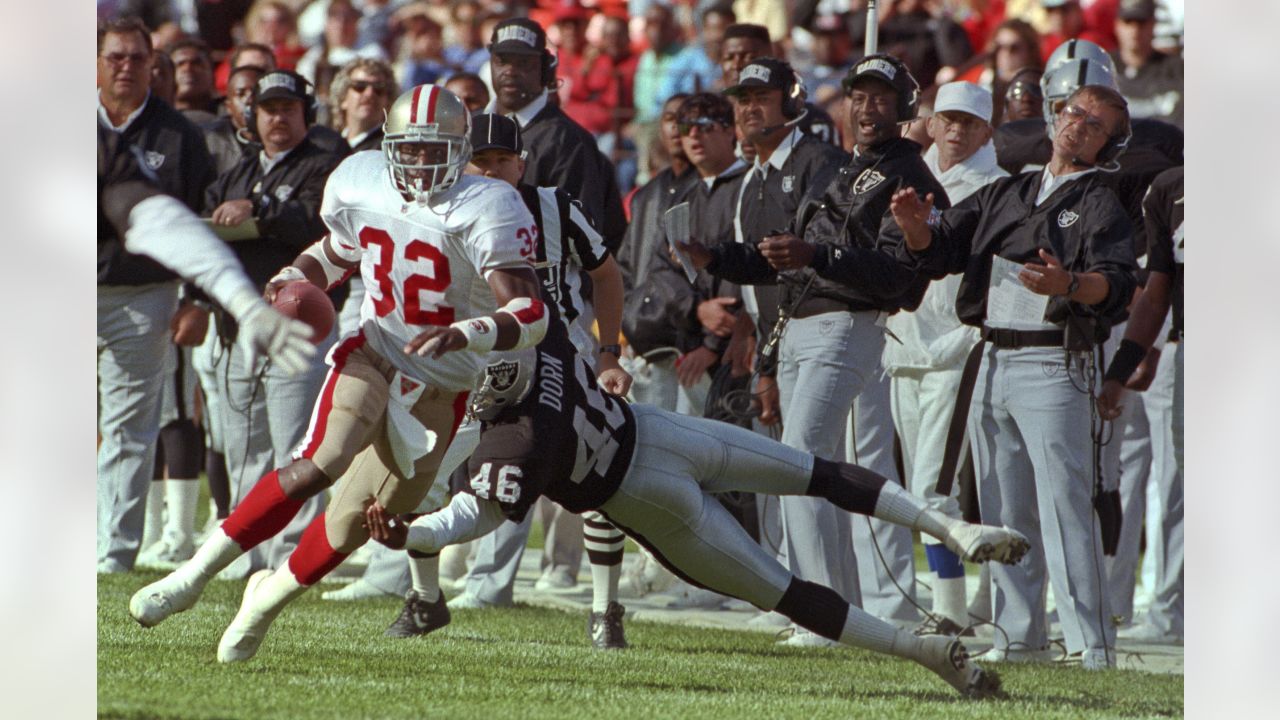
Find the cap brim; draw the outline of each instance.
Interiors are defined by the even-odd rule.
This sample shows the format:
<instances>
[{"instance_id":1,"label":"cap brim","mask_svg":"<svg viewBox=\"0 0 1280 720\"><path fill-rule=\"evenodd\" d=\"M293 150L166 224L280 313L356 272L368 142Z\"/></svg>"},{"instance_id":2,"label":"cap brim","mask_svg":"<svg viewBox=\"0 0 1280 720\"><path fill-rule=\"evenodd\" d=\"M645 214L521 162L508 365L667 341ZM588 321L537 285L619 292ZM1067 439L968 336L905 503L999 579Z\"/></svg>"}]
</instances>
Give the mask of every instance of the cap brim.
<instances>
[{"instance_id":1,"label":"cap brim","mask_svg":"<svg viewBox=\"0 0 1280 720\"><path fill-rule=\"evenodd\" d=\"M278 99L286 99L295 100L302 102L303 98L288 90L280 87L275 87L267 90L257 95L254 102L261 103L269 100Z\"/></svg>"},{"instance_id":2,"label":"cap brim","mask_svg":"<svg viewBox=\"0 0 1280 720\"><path fill-rule=\"evenodd\" d=\"M478 144L474 143L472 145L472 149L473 155L482 151L493 149L497 149L514 154L519 154L519 152L507 146L494 142L487 142Z\"/></svg>"},{"instance_id":3,"label":"cap brim","mask_svg":"<svg viewBox=\"0 0 1280 720\"><path fill-rule=\"evenodd\" d=\"M741 94L746 90L755 89L767 89L780 90L782 89L768 83L762 82L758 81L748 81L739 83L724 90L723 94L727 96L733 96Z\"/></svg>"},{"instance_id":4,"label":"cap brim","mask_svg":"<svg viewBox=\"0 0 1280 720\"><path fill-rule=\"evenodd\" d=\"M507 40L496 44L490 44L487 48L491 54L532 55L541 55L542 51L536 48L532 47L520 42Z\"/></svg>"}]
</instances>

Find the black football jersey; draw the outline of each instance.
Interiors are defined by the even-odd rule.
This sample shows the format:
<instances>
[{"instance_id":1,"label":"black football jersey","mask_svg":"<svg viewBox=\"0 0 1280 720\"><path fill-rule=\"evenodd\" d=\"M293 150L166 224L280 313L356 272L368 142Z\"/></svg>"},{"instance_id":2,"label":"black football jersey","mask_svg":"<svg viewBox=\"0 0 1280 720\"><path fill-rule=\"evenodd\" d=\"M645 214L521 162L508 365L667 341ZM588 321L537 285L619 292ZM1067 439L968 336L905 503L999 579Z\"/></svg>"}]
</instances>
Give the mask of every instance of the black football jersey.
<instances>
[{"instance_id":1,"label":"black football jersey","mask_svg":"<svg viewBox=\"0 0 1280 720\"><path fill-rule=\"evenodd\" d=\"M1149 244L1147 269L1169 274L1172 280L1171 297L1174 330L1183 331L1183 299L1185 232L1183 223L1184 199L1183 170L1181 166L1162 173L1152 183L1143 204L1146 217L1146 231Z\"/></svg>"},{"instance_id":2,"label":"black football jersey","mask_svg":"<svg viewBox=\"0 0 1280 720\"><path fill-rule=\"evenodd\" d=\"M629 469L635 446L635 420L625 401L602 391L597 385L594 372L578 354L560 323L551 325L546 339L537 346L534 387L523 401L482 425L480 443L469 460L470 492L478 498L496 501L510 520L520 522L542 494L574 513L597 509L615 493Z\"/></svg>"}]
</instances>

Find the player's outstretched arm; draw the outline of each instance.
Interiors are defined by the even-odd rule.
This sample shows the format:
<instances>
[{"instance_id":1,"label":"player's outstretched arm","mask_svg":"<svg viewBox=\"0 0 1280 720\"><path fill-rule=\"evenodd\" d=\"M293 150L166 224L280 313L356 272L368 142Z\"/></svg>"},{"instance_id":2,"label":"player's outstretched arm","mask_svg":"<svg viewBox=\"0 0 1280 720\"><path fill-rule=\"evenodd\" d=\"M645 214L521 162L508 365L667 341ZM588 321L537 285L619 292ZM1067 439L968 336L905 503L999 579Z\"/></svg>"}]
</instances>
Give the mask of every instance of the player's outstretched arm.
<instances>
[{"instance_id":1,"label":"player's outstretched arm","mask_svg":"<svg viewBox=\"0 0 1280 720\"><path fill-rule=\"evenodd\" d=\"M276 294L287 283L302 280L307 281L326 291L343 282L359 267L359 258L354 260L343 257L338 251L330 235L326 235L303 251L290 265L283 268L268 282L264 292L265 299L269 302L274 302Z\"/></svg>"},{"instance_id":2,"label":"player's outstretched arm","mask_svg":"<svg viewBox=\"0 0 1280 720\"><path fill-rule=\"evenodd\" d=\"M497 350L522 349L535 346L545 335L549 319L547 308L539 298L540 286L532 269L528 267L512 267L493 270L486 278L500 308L494 314L462 320L447 326L428 328L405 345L405 352L427 357L438 358L449 352L465 350L482 354Z\"/></svg>"},{"instance_id":3,"label":"player's outstretched arm","mask_svg":"<svg viewBox=\"0 0 1280 720\"><path fill-rule=\"evenodd\" d=\"M375 502L365 511L365 525L369 530L372 539L393 549L408 549L426 553L435 553L449 545L464 543L484 536L500 525L505 518L497 502L478 499L467 493L458 493L448 505L439 511L422 516L409 525L388 514L380 504Z\"/></svg>"}]
</instances>

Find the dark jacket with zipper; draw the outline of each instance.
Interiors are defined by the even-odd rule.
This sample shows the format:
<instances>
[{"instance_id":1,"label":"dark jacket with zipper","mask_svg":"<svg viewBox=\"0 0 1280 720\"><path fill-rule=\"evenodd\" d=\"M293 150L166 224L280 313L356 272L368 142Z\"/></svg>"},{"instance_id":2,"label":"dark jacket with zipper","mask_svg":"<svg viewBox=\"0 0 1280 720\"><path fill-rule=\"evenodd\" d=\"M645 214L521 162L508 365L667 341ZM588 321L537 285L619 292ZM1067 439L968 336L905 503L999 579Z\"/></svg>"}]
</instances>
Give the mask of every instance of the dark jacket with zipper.
<instances>
[{"instance_id":1,"label":"dark jacket with zipper","mask_svg":"<svg viewBox=\"0 0 1280 720\"><path fill-rule=\"evenodd\" d=\"M205 188L214 179L214 167L200 130L177 111L156 97L151 95L140 115L119 136L120 146L133 146L158 187L196 211L200 209ZM125 252L122 239L109 223L104 226L100 222L98 244L98 284L134 286L175 280L178 276L150 258Z\"/></svg>"},{"instance_id":2,"label":"dark jacket with zipper","mask_svg":"<svg viewBox=\"0 0 1280 720\"><path fill-rule=\"evenodd\" d=\"M775 272L754 245L736 247L730 252L716 252L709 270L735 282L757 284L777 281L782 287L780 302L786 308L797 302L794 317L806 317L827 312L914 309L922 299L929 278L895 260L901 239L881 234L884 227L895 224L888 207L893 193L903 187L914 187L921 196L933 192L936 207L948 207L946 193L922 160L918 143L896 137L861 153L829 176L829 180L804 200L796 216L795 233L817 247L809 269Z\"/></svg>"},{"instance_id":3,"label":"dark jacket with zipper","mask_svg":"<svg viewBox=\"0 0 1280 720\"><path fill-rule=\"evenodd\" d=\"M1136 266L1130 222L1123 207L1095 171L1057 188L1039 207L1034 204L1042 182L1043 171L1033 171L997 180L977 191L955 207L942 212L932 230L932 245L920 254L900 245L899 260L935 279L954 273L964 273L956 300L957 315L963 323L981 327L985 319L993 255L1018 263L1043 263L1037 251L1044 248L1058 258L1069 272L1100 272L1109 282L1108 296L1092 306L1067 301L1064 297L1050 297L1044 321L1061 325L1071 316L1091 318L1098 329L1094 340L1105 339L1115 321L1123 316L1136 285ZM896 224L886 230L887 236L902 237Z\"/></svg>"}]
</instances>

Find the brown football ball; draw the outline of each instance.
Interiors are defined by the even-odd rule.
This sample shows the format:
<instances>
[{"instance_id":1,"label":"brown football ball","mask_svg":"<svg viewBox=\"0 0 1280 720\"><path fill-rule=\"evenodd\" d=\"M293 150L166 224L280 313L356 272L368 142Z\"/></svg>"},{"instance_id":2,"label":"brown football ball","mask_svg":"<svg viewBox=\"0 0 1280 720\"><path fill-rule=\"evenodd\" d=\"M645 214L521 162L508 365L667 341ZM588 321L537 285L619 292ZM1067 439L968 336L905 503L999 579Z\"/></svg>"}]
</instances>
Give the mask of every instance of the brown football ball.
<instances>
[{"instance_id":1,"label":"brown football ball","mask_svg":"<svg viewBox=\"0 0 1280 720\"><path fill-rule=\"evenodd\" d=\"M336 311L331 301L325 292L308 281L294 281L283 286L277 294L273 306L283 314L306 323L312 328L313 332L311 339L312 343L317 345L326 338L336 322Z\"/></svg>"}]
</instances>

